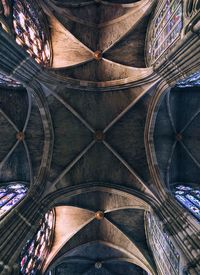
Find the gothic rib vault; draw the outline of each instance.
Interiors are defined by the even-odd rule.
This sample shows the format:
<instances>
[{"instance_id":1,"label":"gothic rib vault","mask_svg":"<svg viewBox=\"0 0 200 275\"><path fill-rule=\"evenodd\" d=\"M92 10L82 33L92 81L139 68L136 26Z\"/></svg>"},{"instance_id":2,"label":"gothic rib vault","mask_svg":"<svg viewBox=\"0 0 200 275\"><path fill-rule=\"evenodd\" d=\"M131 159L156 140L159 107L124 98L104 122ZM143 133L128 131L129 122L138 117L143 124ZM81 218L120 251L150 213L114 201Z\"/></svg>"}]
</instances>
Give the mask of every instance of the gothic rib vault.
<instances>
[{"instance_id":1,"label":"gothic rib vault","mask_svg":"<svg viewBox=\"0 0 200 275\"><path fill-rule=\"evenodd\" d=\"M167 215L161 204L167 199L160 193L155 183L154 173L148 152L149 148L146 144L148 132L147 125L152 102L161 86L168 87L161 74L147 64L145 58L145 41L151 14L155 9L156 1L149 0L133 1L63 1L44 0L38 1L47 16L51 31L52 51L52 68L42 68L34 62L17 46L17 52L21 58L13 73L14 77L23 83L26 88L4 89L0 92L1 103L0 120L2 130L0 152L1 165L0 174L0 182L17 181L30 185L30 198L38 205L34 208L41 213L54 206L56 213L55 241L43 271L48 271L58 266L68 274L75 272L79 274L125 274L146 274L144 270L152 274L156 274L156 269L145 231L145 212L155 208ZM162 176L162 152L169 149L158 148L157 142L162 145L159 138L162 133L162 112L162 104L154 132L155 152L161 159L159 168ZM31 224L38 223L39 219L35 213L30 219L25 212L24 217ZM1 260L7 263L8 254L13 262L17 261L16 254L12 256L9 251ZM24 246L24 239L18 247L18 252ZM27 66L27 72L23 74L23 66ZM177 205L177 216L182 212ZM3 39L7 40L6 34L2 34ZM188 215L185 212L183 219L187 219ZM170 221L175 223L176 217Z\"/></svg>"}]
</instances>

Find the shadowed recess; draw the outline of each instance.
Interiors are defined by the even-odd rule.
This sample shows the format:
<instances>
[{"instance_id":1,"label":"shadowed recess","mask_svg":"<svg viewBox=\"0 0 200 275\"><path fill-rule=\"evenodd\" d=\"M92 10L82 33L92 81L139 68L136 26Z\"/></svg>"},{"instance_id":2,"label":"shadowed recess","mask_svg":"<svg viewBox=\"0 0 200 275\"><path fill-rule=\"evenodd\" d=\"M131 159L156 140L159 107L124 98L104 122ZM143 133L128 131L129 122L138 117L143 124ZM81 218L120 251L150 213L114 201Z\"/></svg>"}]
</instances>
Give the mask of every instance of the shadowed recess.
<instances>
[{"instance_id":1,"label":"shadowed recess","mask_svg":"<svg viewBox=\"0 0 200 275\"><path fill-rule=\"evenodd\" d=\"M196 87L187 87L185 88L173 88L165 97L161 103L156 120L154 132L154 142L157 160L163 178L168 187L174 183L178 182L187 183L194 182L199 183L200 155L200 138L199 140L200 132L199 124L200 122L200 98L199 89Z\"/></svg>"}]
</instances>

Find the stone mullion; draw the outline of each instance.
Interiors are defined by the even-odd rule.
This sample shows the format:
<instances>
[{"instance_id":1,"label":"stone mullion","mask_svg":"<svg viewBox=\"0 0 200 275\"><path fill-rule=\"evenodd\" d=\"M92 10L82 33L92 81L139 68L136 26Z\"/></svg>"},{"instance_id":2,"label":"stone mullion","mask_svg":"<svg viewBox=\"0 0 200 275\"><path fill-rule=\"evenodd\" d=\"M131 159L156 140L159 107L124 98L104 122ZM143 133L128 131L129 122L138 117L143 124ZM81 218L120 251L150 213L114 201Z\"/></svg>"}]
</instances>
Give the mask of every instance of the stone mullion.
<instances>
[{"instance_id":1,"label":"stone mullion","mask_svg":"<svg viewBox=\"0 0 200 275\"><path fill-rule=\"evenodd\" d=\"M16 80L21 81L26 83L29 82L42 70L39 64L36 63L35 60L30 57L26 51L15 42L8 34L1 30L0 31L0 57L1 55L0 62L0 70L4 72L12 77L13 76Z\"/></svg>"},{"instance_id":2,"label":"stone mullion","mask_svg":"<svg viewBox=\"0 0 200 275\"><path fill-rule=\"evenodd\" d=\"M155 71L164 78L171 84L176 80L183 78L192 73L195 71L200 69L200 42L199 37L198 35L191 32L190 32L180 41L179 45L163 58L160 62L158 61L154 66Z\"/></svg>"},{"instance_id":3,"label":"stone mullion","mask_svg":"<svg viewBox=\"0 0 200 275\"><path fill-rule=\"evenodd\" d=\"M163 202L157 214L159 215L166 227L168 232L172 235L188 261L188 266L191 266L190 270L191 274L198 274L200 267L200 261L199 257L200 245L198 234L198 229L191 217L189 217L188 211L179 206L173 199L169 198ZM195 271L197 273L191 273Z\"/></svg>"},{"instance_id":4,"label":"stone mullion","mask_svg":"<svg viewBox=\"0 0 200 275\"><path fill-rule=\"evenodd\" d=\"M179 42L177 46L168 53L166 53L165 57L162 58L156 62L154 66L154 67L156 71L159 67L160 68L160 72L163 70L165 70L166 66L170 58L170 61L174 61L178 59L176 58L180 58L180 60L182 60L184 56L188 56L188 54L189 53L191 53L191 47L193 47L195 43L198 43L198 39L199 40L197 35L190 32L181 40ZM186 51L187 49L188 51L188 52L187 54Z\"/></svg>"},{"instance_id":5,"label":"stone mullion","mask_svg":"<svg viewBox=\"0 0 200 275\"><path fill-rule=\"evenodd\" d=\"M36 224L38 223L42 216L43 207L39 202L36 202L36 198L34 199L31 197L27 197L22 205L18 209L13 209L13 213L3 220L0 226L0 244L1 242L0 251L1 256L0 265L0 271L3 269L8 268L12 269L15 263L18 259L21 251L24 245L27 240L27 238L31 238L34 233L36 232L37 228ZM8 272L4 274L9 274Z\"/></svg>"}]
</instances>

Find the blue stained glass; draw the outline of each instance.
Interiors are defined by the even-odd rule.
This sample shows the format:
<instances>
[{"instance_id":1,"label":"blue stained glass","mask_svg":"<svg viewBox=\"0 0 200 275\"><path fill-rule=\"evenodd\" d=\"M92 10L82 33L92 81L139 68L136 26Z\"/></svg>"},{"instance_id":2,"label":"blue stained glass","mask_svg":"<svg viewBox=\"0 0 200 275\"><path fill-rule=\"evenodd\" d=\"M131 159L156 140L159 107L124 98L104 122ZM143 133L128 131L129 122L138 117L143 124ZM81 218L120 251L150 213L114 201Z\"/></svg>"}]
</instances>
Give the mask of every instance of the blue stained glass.
<instances>
[{"instance_id":1,"label":"blue stained glass","mask_svg":"<svg viewBox=\"0 0 200 275\"><path fill-rule=\"evenodd\" d=\"M8 194L2 198L0 200L0 206L4 205L6 203L15 196L15 193L11 193L9 194Z\"/></svg>"},{"instance_id":2,"label":"blue stained glass","mask_svg":"<svg viewBox=\"0 0 200 275\"><path fill-rule=\"evenodd\" d=\"M11 209L26 195L27 189L24 185L20 184L10 184L5 187L5 186L2 188L0 188L0 217L2 216Z\"/></svg>"},{"instance_id":3,"label":"blue stained glass","mask_svg":"<svg viewBox=\"0 0 200 275\"><path fill-rule=\"evenodd\" d=\"M1 192L0 194L0 198L2 198L6 193L5 192Z\"/></svg>"},{"instance_id":4,"label":"blue stained glass","mask_svg":"<svg viewBox=\"0 0 200 275\"><path fill-rule=\"evenodd\" d=\"M177 192L175 193L180 195L184 194L184 191L175 191Z\"/></svg>"},{"instance_id":5,"label":"blue stained glass","mask_svg":"<svg viewBox=\"0 0 200 275\"><path fill-rule=\"evenodd\" d=\"M188 186L186 186L180 185L176 187L176 189L188 191L193 189L192 188Z\"/></svg>"},{"instance_id":6,"label":"blue stained glass","mask_svg":"<svg viewBox=\"0 0 200 275\"><path fill-rule=\"evenodd\" d=\"M179 202L180 202L195 216L199 219L200 219L200 190L198 189L194 189L191 187L187 185L178 185L180 186L176 186L175 195L175 196Z\"/></svg>"},{"instance_id":7,"label":"blue stained glass","mask_svg":"<svg viewBox=\"0 0 200 275\"><path fill-rule=\"evenodd\" d=\"M199 71L191 75L187 78L184 80L179 81L177 84L178 87L187 87L200 86L200 73Z\"/></svg>"},{"instance_id":8,"label":"blue stained glass","mask_svg":"<svg viewBox=\"0 0 200 275\"><path fill-rule=\"evenodd\" d=\"M200 199L200 191L197 190L193 190L192 193L195 194L196 197Z\"/></svg>"},{"instance_id":9,"label":"blue stained glass","mask_svg":"<svg viewBox=\"0 0 200 275\"><path fill-rule=\"evenodd\" d=\"M200 218L200 209L194 205L187 199L183 196L178 195L174 196L185 206L197 217Z\"/></svg>"},{"instance_id":10,"label":"blue stained glass","mask_svg":"<svg viewBox=\"0 0 200 275\"><path fill-rule=\"evenodd\" d=\"M52 240L54 215L52 210L50 210L41 221L40 223L40 227L36 234L34 236L32 240L28 241L22 252L21 257L20 264L21 262L21 274L26 275L33 274L31 275L36 275L41 268L49 252Z\"/></svg>"},{"instance_id":11,"label":"blue stained glass","mask_svg":"<svg viewBox=\"0 0 200 275\"><path fill-rule=\"evenodd\" d=\"M187 194L186 197L187 198L191 201L198 207L200 207L200 201L193 196L189 194Z\"/></svg>"},{"instance_id":12,"label":"blue stained glass","mask_svg":"<svg viewBox=\"0 0 200 275\"><path fill-rule=\"evenodd\" d=\"M164 230L157 216L153 215L154 214L147 213L147 230L154 257L157 264L158 270L160 271L159 274L169 274L178 275L179 273L179 263L180 257L168 234L167 235L166 229Z\"/></svg>"},{"instance_id":13,"label":"blue stained glass","mask_svg":"<svg viewBox=\"0 0 200 275\"><path fill-rule=\"evenodd\" d=\"M24 185L20 184L14 184L16 185L12 184L8 186L10 187L8 188L13 189L21 189L19 188L27 189Z\"/></svg>"}]
</instances>

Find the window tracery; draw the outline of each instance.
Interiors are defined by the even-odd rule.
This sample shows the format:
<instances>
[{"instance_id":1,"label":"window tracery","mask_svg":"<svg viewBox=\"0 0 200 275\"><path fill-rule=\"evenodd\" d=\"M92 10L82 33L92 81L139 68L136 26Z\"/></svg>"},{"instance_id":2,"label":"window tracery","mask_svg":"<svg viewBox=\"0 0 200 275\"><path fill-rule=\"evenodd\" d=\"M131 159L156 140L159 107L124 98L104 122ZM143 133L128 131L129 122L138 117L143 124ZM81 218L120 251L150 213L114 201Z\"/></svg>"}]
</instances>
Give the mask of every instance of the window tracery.
<instances>
[{"instance_id":1,"label":"window tracery","mask_svg":"<svg viewBox=\"0 0 200 275\"><path fill-rule=\"evenodd\" d=\"M183 26L182 19L183 8L182 7L182 0L168 0L164 1L158 6L156 11L155 16L151 24L151 29L152 31L150 35L150 41L148 46L149 62L151 64L155 62L169 47L177 41L180 36L181 31Z\"/></svg>"},{"instance_id":2,"label":"window tracery","mask_svg":"<svg viewBox=\"0 0 200 275\"><path fill-rule=\"evenodd\" d=\"M179 274L179 265L180 257L174 245L170 239L168 234L163 228L163 224L159 221L158 217L148 212L146 215L147 226L147 230L149 241L158 269L160 272L160 274L164 274L177 275Z\"/></svg>"},{"instance_id":3,"label":"window tracery","mask_svg":"<svg viewBox=\"0 0 200 275\"><path fill-rule=\"evenodd\" d=\"M200 188L196 189L193 188L185 185L177 185L174 192L175 196L175 198L186 208L199 220L200 220Z\"/></svg>"},{"instance_id":4,"label":"window tracery","mask_svg":"<svg viewBox=\"0 0 200 275\"><path fill-rule=\"evenodd\" d=\"M14 183L9 185L0 187L0 218L2 217L15 206L24 198L26 194L28 189L22 184L18 184Z\"/></svg>"},{"instance_id":5,"label":"window tracery","mask_svg":"<svg viewBox=\"0 0 200 275\"><path fill-rule=\"evenodd\" d=\"M43 219L41 220L39 229L31 240L28 240L21 254L20 266L21 274L26 275L32 275L37 274L37 271L41 270L42 267L51 247L53 235L54 227L54 214L53 210L50 210L50 211L46 213Z\"/></svg>"},{"instance_id":6,"label":"window tracery","mask_svg":"<svg viewBox=\"0 0 200 275\"><path fill-rule=\"evenodd\" d=\"M13 6L13 23L14 29L16 36L16 41L19 45L23 46L30 55L39 63L43 65L49 65L50 59L50 47L48 39L44 31L43 25L37 14L35 7L32 3L31 6L28 0L15 0Z\"/></svg>"}]
</instances>

